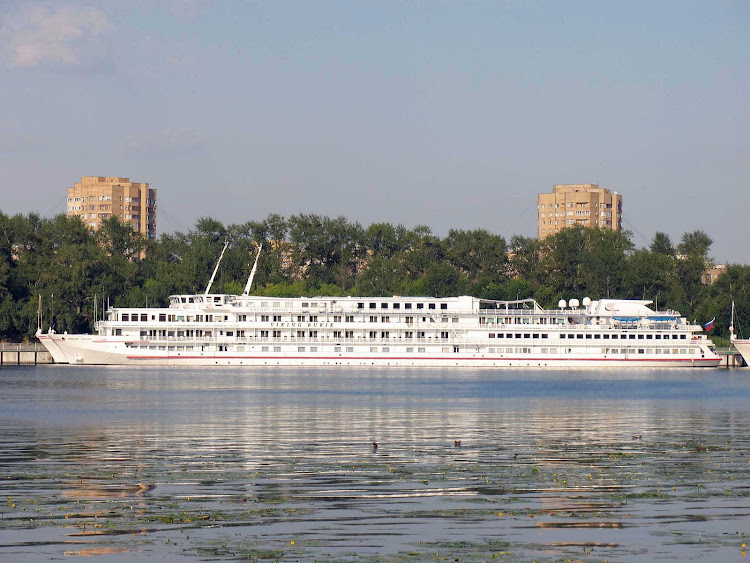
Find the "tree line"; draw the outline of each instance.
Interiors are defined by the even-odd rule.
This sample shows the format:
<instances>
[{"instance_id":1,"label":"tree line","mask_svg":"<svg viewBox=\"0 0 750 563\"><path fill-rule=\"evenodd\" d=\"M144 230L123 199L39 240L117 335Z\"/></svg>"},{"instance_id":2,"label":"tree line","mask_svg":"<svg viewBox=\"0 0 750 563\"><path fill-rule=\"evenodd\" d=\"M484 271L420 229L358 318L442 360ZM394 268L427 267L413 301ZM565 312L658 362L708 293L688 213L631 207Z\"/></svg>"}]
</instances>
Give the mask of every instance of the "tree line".
<instances>
[{"instance_id":1,"label":"tree line","mask_svg":"<svg viewBox=\"0 0 750 563\"><path fill-rule=\"evenodd\" d=\"M703 231L686 232L676 244L663 232L656 233L648 248L635 248L629 232L575 226L540 240L516 235L508 239L483 229L466 230L452 229L442 238L425 225L409 228L388 223L374 223L366 227L342 217L302 214L286 217L272 213L263 220L227 225L211 218L200 218L189 232L164 234L157 240L146 240L113 216L94 233L78 219L59 215L48 219L35 214L9 216L0 211L0 341L31 339L37 329L39 296L43 327L53 326L58 332L90 332L96 319L102 317L102 307L166 306L169 294L203 293L225 242L229 244L211 292L236 294L242 293L259 245L264 244L251 294L274 296L356 295L365 296L417 295L438 297L464 295L503 300L533 297L544 307L555 308L560 299L589 297L654 300L660 310L673 309L701 323L716 317L715 334L726 337L732 300L737 302L738 315L734 326L750 336L750 266L730 265L712 286L701 283L713 240Z\"/></svg>"}]
</instances>

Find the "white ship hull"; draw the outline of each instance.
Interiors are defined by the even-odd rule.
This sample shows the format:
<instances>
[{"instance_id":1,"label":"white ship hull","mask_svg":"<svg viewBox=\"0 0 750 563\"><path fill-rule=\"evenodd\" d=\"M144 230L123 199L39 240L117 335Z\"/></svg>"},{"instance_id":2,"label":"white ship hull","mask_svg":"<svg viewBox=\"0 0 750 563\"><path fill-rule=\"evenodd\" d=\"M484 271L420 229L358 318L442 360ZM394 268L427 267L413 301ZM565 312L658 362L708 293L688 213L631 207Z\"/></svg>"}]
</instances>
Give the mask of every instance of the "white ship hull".
<instances>
[{"instance_id":1,"label":"white ship hull","mask_svg":"<svg viewBox=\"0 0 750 563\"><path fill-rule=\"evenodd\" d=\"M700 357L684 355L680 357L671 357L659 354L644 355L637 352L605 355L583 352L567 354L563 357L548 354L532 353L522 355L461 352L441 352L438 345L435 350L421 353L387 352L369 353L369 346L361 346L362 351L349 353L326 351L311 353L285 352L189 351L178 352L158 351L135 352L127 348L124 341L110 341L94 335L39 335L42 342L48 350L57 350L52 354L55 362L79 365L202 366L384 366L485 368L523 367L597 368L640 367L716 367L722 360L711 352Z\"/></svg>"}]
</instances>

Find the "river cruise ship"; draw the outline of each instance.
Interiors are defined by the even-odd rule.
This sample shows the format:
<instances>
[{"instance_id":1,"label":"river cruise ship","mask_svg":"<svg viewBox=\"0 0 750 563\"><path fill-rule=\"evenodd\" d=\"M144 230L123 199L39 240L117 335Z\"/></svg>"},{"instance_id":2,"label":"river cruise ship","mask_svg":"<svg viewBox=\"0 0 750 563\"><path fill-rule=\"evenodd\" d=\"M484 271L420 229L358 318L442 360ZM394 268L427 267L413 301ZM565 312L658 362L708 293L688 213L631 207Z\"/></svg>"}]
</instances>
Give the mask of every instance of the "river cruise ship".
<instances>
[{"instance_id":1,"label":"river cruise ship","mask_svg":"<svg viewBox=\"0 0 750 563\"><path fill-rule=\"evenodd\" d=\"M675 311L657 312L649 308L650 301L604 299L560 302L557 309L542 309L534 300L498 301L465 296L441 298L413 297L336 297L280 298L243 295L208 294L171 296L168 308L109 308L105 320L97 321L95 334L64 334L38 331L37 336L51 354L55 362L81 365L254 366L441 366L460 367L657 367L718 366L720 358L700 325L692 324Z\"/></svg>"}]
</instances>

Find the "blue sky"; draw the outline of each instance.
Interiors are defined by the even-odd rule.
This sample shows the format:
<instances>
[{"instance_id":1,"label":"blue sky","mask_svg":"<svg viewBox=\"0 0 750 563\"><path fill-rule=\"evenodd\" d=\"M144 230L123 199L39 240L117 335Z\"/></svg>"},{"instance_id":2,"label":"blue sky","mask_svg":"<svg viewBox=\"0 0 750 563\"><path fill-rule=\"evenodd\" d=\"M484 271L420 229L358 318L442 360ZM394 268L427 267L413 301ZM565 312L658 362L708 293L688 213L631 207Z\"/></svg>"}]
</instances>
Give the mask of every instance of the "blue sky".
<instances>
[{"instance_id":1,"label":"blue sky","mask_svg":"<svg viewBox=\"0 0 750 563\"><path fill-rule=\"evenodd\" d=\"M389 1L287 1L115 0L91 2L0 2L0 209L6 213L37 211L47 216L65 211L65 189L84 175L125 176L159 189L158 232L190 229L199 217L210 216L229 224L265 218L269 213L343 215L361 223L427 224L442 236L451 228L484 228L507 237L536 235L536 194L558 183L596 183L624 194L624 223L637 247L647 246L657 230L667 232L676 243L684 232L702 228L715 240L710 254L719 262L750 263L750 196L750 2Z\"/></svg>"}]
</instances>

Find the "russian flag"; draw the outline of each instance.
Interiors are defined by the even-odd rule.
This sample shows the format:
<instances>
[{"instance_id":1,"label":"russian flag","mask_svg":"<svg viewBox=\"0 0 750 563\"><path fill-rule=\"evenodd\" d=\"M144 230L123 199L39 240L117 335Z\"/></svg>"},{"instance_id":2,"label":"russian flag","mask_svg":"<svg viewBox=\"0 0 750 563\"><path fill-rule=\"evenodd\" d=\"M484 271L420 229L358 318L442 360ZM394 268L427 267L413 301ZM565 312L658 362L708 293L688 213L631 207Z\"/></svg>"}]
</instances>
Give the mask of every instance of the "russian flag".
<instances>
[{"instance_id":1,"label":"russian flag","mask_svg":"<svg viewBox=\"0 0 750 563\"><path fill-rule=\"evenodd\" d=\"M705 332L711 331L714 325L715 317L713 319L704 325L703 324Z\"/></svg>"}]
</instances>

